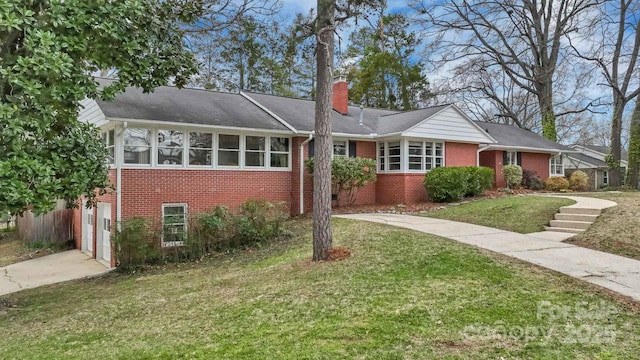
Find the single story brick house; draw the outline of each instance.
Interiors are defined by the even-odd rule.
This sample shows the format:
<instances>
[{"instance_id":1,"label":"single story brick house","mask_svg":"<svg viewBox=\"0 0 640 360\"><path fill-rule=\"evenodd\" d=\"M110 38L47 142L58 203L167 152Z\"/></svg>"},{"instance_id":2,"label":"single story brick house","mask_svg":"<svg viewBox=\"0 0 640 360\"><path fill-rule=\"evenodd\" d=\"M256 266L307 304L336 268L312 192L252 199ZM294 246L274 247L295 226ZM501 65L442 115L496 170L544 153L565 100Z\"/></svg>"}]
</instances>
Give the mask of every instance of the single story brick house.
<instances>
[{"instance_id":1,"label":"single story brick house","mask_svg":"<svg viewBox=\"0 0 640 360\"><path fill-rule=\"evenodd\" d=\"M530 131L516 126L484 122L476 123L498 142L480 146L479 165L493 168L495 172L495 186L499 188L506 186L502 171L504 165L516 164L525 169L534 170L541 179L545 180L551 176L564 176L564 160L566 154L575 153L575 150L567 146L556 143Z\"/></svg>"},{"instance_id":2,"label":"single story brick house","mask_svg":"<svg viewBox=\"0 0 640 360\"><path fill-rule=\"evenodd\" d=\"M589 177L589 188L595 190L609 185L609 166L606 162L606 156L610 153L610 148L605 146L587 145L571 145L576 152L566 156L564 160L566 175L569 176L576 170L580 170L586 173ZM628 153L623 150L621 156L621 163L622 173L625 174L628 166Z\"/></svg>"},{"instance_id":3,"label":"single story brick house","mask_svg":"<svg viewBox=\"0 0 640 360\"><path fill-rule=\"evenodd\" d=\"M85 100L80 113L80 120L94 124L101 129L111 155L110 180L116 190L99 198L97 206L91 209L81 208L76 211L74 230L77 247L114 266L110 238L112 226L123 219L140 216L160 221L171 218L172 224L163 236L163 245L170 246L176 241L175 234L186 228L188 215L208 210L217 205L237 206L246 200L258 198L289 204L291 215L312 211L312 177L304 171L303 160L313 155L314 101L251 93L230 93L163 86L145 95L140 89L129 88L112 102ZM389 204L410 203L428 200L422 183L424 174L434 167L488 165L501 172L503 151L517 151L525 167L530 162L543 178L548 177L551 157L566 149L558 144L529 148L509 147L510 132L497 130L509 126L474 122L454 105L444 105L406 112L349 106L347 83L343 78L334 82L334 111L332 115L334 156L367 157L377 160L377 182L367 186L358 193L356 204ZM113 80L97 79L103 86ZM527 132L527 138L538 136Z\"/></svg>"}]
</instances>

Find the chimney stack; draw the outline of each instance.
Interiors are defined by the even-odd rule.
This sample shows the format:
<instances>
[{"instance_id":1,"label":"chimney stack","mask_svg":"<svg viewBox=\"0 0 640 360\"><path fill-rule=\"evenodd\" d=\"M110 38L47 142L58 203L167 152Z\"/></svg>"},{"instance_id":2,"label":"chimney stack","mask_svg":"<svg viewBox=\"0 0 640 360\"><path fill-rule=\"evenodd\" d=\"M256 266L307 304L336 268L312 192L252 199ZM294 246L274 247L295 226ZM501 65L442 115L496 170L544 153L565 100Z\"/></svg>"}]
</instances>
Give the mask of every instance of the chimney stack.
<instances>
[{"instance_id":1,"label":"chimney stack","mask_svg":"<svg viewBox=\"0 0 640 360\"><path fill-rule=\"evenodd\" d=\"M333 87L333 109L344 115L348 115L348 84L345 76L338 76L334 78Z\"/></svg>"}]
</instances>

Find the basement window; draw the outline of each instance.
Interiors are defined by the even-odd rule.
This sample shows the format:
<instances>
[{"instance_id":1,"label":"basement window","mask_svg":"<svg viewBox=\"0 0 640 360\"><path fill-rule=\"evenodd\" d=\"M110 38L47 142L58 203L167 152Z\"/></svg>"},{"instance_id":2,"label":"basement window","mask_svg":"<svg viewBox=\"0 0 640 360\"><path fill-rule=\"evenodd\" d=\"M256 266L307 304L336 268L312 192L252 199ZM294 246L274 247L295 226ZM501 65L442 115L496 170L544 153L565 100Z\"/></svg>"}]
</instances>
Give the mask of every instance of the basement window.
<instances>
[{"instance_id":1,"label":"basement window","mask_svg":"<svg viewBox=\"0 0 640 360\"><path fill-rule=\"evenodd\" d=\"M187 204L162 204L162 247L168 247L181 246L184 244L184 240L186 236L187 226Z\"/></svg>"}]
</instances>

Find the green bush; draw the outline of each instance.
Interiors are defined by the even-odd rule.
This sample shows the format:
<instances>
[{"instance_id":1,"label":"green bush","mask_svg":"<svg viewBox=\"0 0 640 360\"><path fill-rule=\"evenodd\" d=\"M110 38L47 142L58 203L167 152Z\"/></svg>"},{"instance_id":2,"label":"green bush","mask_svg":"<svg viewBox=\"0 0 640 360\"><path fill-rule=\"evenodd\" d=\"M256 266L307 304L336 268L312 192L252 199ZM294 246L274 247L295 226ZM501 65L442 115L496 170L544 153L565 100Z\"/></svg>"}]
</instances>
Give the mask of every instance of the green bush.
<instances>
[{"instance_id":1,"label":"green bush","mask_svg":"<svg viewBox=\"0 0 640 360\"><path fill-rule=\"evenodd\" d=\"M190 230L184 244L184 251L187 252L188 258L198 258L214 251L219 251L235 247L236 229L234 223L234 218L226 206L217 206L211 211L198 214L191 219L189 228Z\"/></svg>"},{"instance_id":2,"label":"green bush","mask_svg":"<svg viewBox=\"0 0 640 360\"><path fill-rule=\"evenodd\" d=\"M284 208L284 204L275 204L262 200L249 200L241 205L240 210L240 214L236 216L235 221L237 235L236 236L238 245L242 246L271 240L280 235L282 223L287 217Z\"/></svg>"},{"instance_id":3,"label":"green bush","mask_svg":"<svg viewBox=\"0 0 640 360\"><path fill-rule=\"evenodd\" d=\"M569 188L574 191L583 191L587 190L589 182L589 178L587 174L583 171L577 170L572 173L569 178Z\"/></svg>"},{"instance_id":4,"label":"green bush","mask_svg":"<svg viewBox=\"0 0 640 360\"><path fill-rule=\"evenodd\" d=\"M337 197L337 201L336 205L340 207L340 202L345 196L349 206L355 202L357 193L363 186L376 181L376 162L374 159L357 157L352 158L341 156L337 156L332 159L332 184ZM308 172L313 173L314 169L314 158L310 158L304 161Z\"/></svg>"},{"instance_id":5,"label":"green bush","mask_svg":"<svg viewBox=\"0 0 640 360\"><path fill-rule=\"evenodd\" d=\"M493 187L493 169L482 167L440 167L432 170L425 175L424 185L430 199L435 202L447 202L458 201L467 196L475 196L480 195L483 191Z\"/></svg>"},{"instance_id":6,"label":"green bush","mask_svg":"<svg viewBox=\"0 0 640 360\"><path fill-rule=\"evenodd\" d=\"M503 172L504 178L508 188L514 188L521 184L523 177L523 173L522 168L518 165L507 165L503 167Z\"/></svg>"},{"instance_id":7,"label":"green bush","mask_svg":"<svg viewBox=\"0 0 640 360\"><path fill-rule=\"evenodd\" d=\"M152 230L152 226L148 220L140 217L136 217L124 220L120 224L120 230L116 230L112 239L115 249L116 262L118 267L125 268L135 268L148 262L152 259L156 259L159 255L158 250L154 243L157 236Z\"/></svg>"},{"instance_id":8,"label":"green bush","mask_svg":"<svg viewBox=\"0 0 640 360\"><path fill-rule=\"evenodd\" d=\"M569 187L569 182L565 177L557 176L553 176L555 177L550 177L546 180L545 184L546 189L552 191L564 191L568 189Z\"/></svg>"}]
</instances>

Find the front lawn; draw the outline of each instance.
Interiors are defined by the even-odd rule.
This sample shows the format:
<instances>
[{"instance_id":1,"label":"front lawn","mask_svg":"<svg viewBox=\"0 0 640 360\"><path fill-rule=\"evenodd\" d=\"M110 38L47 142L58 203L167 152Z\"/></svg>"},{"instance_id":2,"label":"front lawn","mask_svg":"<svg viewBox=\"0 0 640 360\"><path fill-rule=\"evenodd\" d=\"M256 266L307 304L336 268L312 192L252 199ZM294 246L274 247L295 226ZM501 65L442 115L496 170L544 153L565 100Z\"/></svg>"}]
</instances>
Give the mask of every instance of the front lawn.
<instances>
[{"instance_id":1,"label":"front lawn","mask_svg":"<svg viewBox=\"0 0 640 360\"><path fill-rule=\"evenodd\" d=\"M551 359L635 358L640 351L640 317L627 304L595 291L593 287L557 274L434 236L386 226L336 219L334 234L337 245L348 246L354 256L338 262L310 264L311 230L308 220L302 223L299 237L248 251L219 255L198 264L160 267L132 275L110 274L105 277L50 286L5 296L5 300L16 308L0 308L0 358L45 359L154 359L158 358L247 359L442 359L546 358Z\"/></svg>"},{"instance_id":2,"label":"front lawn","mask_svg":"<svg viewBox=\"0 0 640 360\"><path fill-rule=\"evenodd\" d=\"M564 241L569 243L619 255L640 259L640 192L607 193L593 193L585 194L584 196L600 198L614 201L619 204L615 207L603 210L601 215L591 227L584 232Z\"/></svg>"},{"instance_id":3,"label":"front lawn","mask_svg":"<svg viewBox=\"0 0 640 360\"><path fill-rule=\"evenodd\" d=\"M430 217L463 222L506 230L525 234L542 231L560 207L575 204L573 200L562 198L543 196L512 196L499 198L479 200L422 214Z\"/></svg>"}]
</instances>

